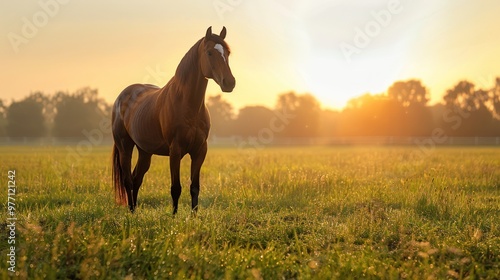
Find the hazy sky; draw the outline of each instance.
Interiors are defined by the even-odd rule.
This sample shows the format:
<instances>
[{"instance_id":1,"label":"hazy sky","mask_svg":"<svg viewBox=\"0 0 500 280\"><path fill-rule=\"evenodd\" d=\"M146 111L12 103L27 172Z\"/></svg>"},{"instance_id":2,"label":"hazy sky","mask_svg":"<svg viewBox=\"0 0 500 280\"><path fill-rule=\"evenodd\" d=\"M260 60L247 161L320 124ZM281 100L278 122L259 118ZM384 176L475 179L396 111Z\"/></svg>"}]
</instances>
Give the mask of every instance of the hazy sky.
<instances>
[{"instance_id":1,"label":"hazy sky","mask_svg":"<svg viewBox=\"0 0 500 280\"><path fill-rule=\"evenodd\" d=\"M20 99L31 92L39 90L50 94L59 90L70 91L87 86L99 89L100 94L110 103L129 84L140 82L154 83L163 86L172 76L178 63L189 48L204 35L208 26L213 26L214 33L218 33L224 25L228 30L226 39L232 50L230 64L237 83L233 93L223 95L237 108L247 105L259 105L273 106L278 94L293 90L299 93L312 92L327 108L342 108L349 99L367 92L378 93L385 91L394 81L415 78L421 79L430 91L433 103L440 100L445 91L461 79L468 79L482 87L491 87L494 76L500 76L500 16L500 0L466 1L461 0L419 1L402 0L338 1L191 0L187 1L144 0L140 1L54 0L25 1L7 0L0 3L0 32L3 36L0 45L1 76L3 87L0 98L8 101ZM220 88L211 80L207 92L208 96L221 93Z\"/></svg>"}]
</instances>

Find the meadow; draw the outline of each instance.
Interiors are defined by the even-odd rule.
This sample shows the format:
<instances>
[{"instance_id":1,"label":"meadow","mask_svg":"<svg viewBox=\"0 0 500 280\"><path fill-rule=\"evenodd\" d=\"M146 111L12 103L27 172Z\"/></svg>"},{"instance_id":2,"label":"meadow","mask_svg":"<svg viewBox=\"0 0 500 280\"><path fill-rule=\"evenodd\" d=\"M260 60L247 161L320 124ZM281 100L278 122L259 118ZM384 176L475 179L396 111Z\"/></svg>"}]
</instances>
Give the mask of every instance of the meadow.
<instances>
[{"instance_id":1,"label":"meadow","mask_svg":"<svg viewBox=\"0 0 500 280\"><path fill-rule=\"evenodd\" d=\"M172 215L168 158L155 156L139 194L139 206L134 214L115 204L111 183L111 147L97 147L79 159L70 158L65 147L0 147L2 162L2 198L0 279L10 276L8 258L7 190L8 170L16 170L15 218L16 276L22 279L60 278L99 279L445 279L497 279L500 274L500 149L489 147L442 147L423 153L416 147L351 146L325 147L269 148L258 150L241 150L230 148L211 148L202 169L199 213L194 216L190 211L189 178L189 156L184 158L181 171L183 190L177 216Z\"/></svg>"}]
</instances>

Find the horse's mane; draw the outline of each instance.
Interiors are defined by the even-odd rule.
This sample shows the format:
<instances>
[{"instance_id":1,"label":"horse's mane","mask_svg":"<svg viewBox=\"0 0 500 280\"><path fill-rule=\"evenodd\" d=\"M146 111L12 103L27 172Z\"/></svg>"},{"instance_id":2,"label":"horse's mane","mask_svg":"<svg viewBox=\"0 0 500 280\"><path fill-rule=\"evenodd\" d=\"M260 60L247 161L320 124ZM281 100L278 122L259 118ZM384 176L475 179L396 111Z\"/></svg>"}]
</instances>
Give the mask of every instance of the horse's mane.
<instances>
[{"instance_id":1,"label":"horse's mane","mask_svg":"<svg viewBox=\"0 0 500 280\"><path fill-rule=\"evenodd\" d=\"M188 51L181 60L177 68L175 73L175 77L178 78L181 83L186 79L189 74L193 69L199 66L195 64L198 62L198 51L199 45L200 45L203 38L199 40L188 50Z\"/></svg>"}]
</instances>

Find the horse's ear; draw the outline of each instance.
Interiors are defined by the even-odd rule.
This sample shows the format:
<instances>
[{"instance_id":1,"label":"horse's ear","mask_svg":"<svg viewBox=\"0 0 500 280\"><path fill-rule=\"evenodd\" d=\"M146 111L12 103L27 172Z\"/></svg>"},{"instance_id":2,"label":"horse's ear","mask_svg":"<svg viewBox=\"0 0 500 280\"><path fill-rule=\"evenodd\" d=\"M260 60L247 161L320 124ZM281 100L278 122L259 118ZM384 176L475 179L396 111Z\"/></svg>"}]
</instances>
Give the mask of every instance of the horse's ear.
<instances>
[{"instance_id":1,"label":"horse's ear","mask_svg":"<svg viewBox=\"0 0 500 280\"><path fill-rule=\"evenodd\" d=\"M223 39L225 39L226 35L226 31L227 32L225 27L224 25L221 31L219 36Z\"/></svg>"},{"instance_id":2,"label":"horse's ear","mask_svg":"<svg viewBox=\"0 0 500 280\"><path fill-rule=\"evenodd\" d=\"M208 40L211 36L212 34L212 27L211 26L207 29L206 33L205 38L206 39Z\"/></svg>"}]
</instances>

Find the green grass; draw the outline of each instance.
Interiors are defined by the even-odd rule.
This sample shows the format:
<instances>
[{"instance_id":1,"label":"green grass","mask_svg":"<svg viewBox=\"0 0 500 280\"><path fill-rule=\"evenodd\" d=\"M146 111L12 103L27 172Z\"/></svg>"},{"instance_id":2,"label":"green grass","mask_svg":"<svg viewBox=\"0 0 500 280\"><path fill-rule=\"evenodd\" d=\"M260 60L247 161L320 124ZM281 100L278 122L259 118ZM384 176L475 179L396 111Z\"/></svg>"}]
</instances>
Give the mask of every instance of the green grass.
<instances>
[{"instance_id":1,"label":"green grass","mask_svg":"<svg viewBox=\"0 0 500 280\"><path fill-rule=\"evenodd\" d=\"M432 153L422 154L414 147L352 147L274 148L250 152L233 149L211 148L202 170L199 214L193 217L190 212L189 179L189 157L184 158L181 173L183 187L178 216L172 216L169 182L168 157L155 157L139 194L139 208L131 215L126 208L115 205L111 186L110 147L98 147L79 161L68 160L66 148L1 147L3 196L2 207L6 209L7 170L15 168L17 189L16 272L21 278L142 279L164 278L181 279L357 279L362 278L403 279L496 279L500 273L500 148L437 148ZM6 212L2 209L0 278L5 279L8 274Z\"/></svg>"}]
</instances>

